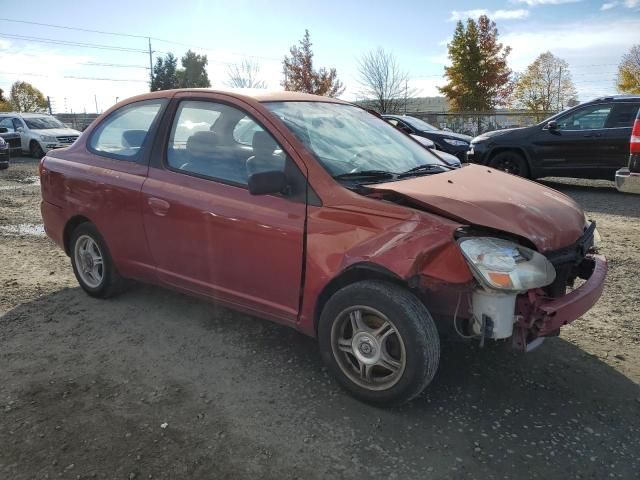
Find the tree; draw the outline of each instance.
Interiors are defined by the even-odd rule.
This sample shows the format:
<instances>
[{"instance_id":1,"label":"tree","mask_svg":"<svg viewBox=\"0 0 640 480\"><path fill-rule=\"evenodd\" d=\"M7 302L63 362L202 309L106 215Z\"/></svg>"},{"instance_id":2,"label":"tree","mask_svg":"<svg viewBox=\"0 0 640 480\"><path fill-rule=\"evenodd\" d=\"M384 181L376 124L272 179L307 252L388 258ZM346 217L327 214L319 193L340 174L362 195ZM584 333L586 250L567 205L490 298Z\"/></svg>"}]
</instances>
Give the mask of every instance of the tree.
<instances>
[{"instance_id":1,"label":"tree","mask_svg":"<svg viewBox=\"0 0 640 480\"><path fill-rule=\"evenodd\" d=\"M27 82L17 81L11 86L10 99L10 103L15 110L19 112L33 112L44 111L47 106L47 102L42 92Z\"/></svg>"},{"instance_id":2,"label":"tree","mask_svg":"<svg viewBox=\"0 0 640 480\"><path fill-rule=\"evenodd\" d=\"M537 57L535 61L527 67L526 71L518 77L513 93L514 103L533 112L541 112L560 111L576 101L576 90L572 80L568 65L566 61L555 56L550 52L545 52Z\"/></svg>"},{"instance_id":3,"label":"tree","mask_svg":"<svg viewBox=\"0 0 640 480\"><path fill-rule=\"evenodd\" d=\"M262 89L267 88L265 81L258 79L260 68L259 63L248 59L244 59L241 64L237 64L229 65L227 69L228 80L225 82L228 86L236 88L258 88Z\"/></svg>"},{"instance_id":4,"label":"tree","mask_svg":"<svg viewBox=\"0 0 640 480\"><path fill-rule=\"evenodd\" d=\"M512 49L498 42L498 31L495 23L490 20L486 15L481 15L477 22L469 17L466 26L458 20L452 41L448 45L448 55L452 65L445 67L445 74L448 79L448 83L439 89L447 98L453 110L458 111L486 111L493 110L496 106L506 104L513 85L510 80L511 72L507 65L507 57Z\"/></svg>"},{"instance_id":5,"label":"tree","mask_svg":"<svg viewBox=\"0 0 640 480\"><path fill-rule=\"evenodd\" d=\"M181 59L181 63L183 68L177 71L178 83L181 88L208 88L211 86L206 69L208 62L207 55L199 55L189 49Z\"/></svg>"},{"instance_id":6,"label":"tree","mask_svg":"<svg viewBox=\"0 0 640 480\"><path fill-rule=\"evenodd\" d=\"M281 83L285 90L290 91L304 92L319 95L334 97L341 95L344 91L344 87L341 81L338 80L335 67L329 70L322 68L316 72L313 68L313 53L311 49L312 44L310 40L309 30L305 30L305 34L303 38L299 43L299 47L294 45L290 49L290 56L284 56L283 65L284 81Z\"/></svg>"},{"instance_id":7,"label":"tree","mask_svg":"<svg viewBox=\"0 0 640 480\"><path fill-rule=\"evenodd\" d=\"M153 70L153 79L150 86L151 91L164 90L178 88L177 59L172 53L167 53L164 58L160 57L157 58Z\"/></svg>"},{"instance_id":8,"label":"tree","mask_svg":"<svg viewBox=\"0 0 640 480\"><path fill-rule=\"evenodd\" d=\"M414 92L410 92L408 88L408 73L400 69L393 53L386 52L383 48L379 47L367 53L358 62L359 82L362 87L362 95L372 100L373 108L382 113L394 113L400 111L401 107L409 96L413 96Z\"/></svg>"},{"instance_id":9,"label":"tree","mask_svg":"<svg viewBox=\"0 0 640 480\"><path fill-rule=\"evenodd\" d=\"M636 44L631 48L630 52L624 55L618 68L617 85L618 90L622 93L635 94L640 94L640 44Z\"/></svg>"}]
</instances>

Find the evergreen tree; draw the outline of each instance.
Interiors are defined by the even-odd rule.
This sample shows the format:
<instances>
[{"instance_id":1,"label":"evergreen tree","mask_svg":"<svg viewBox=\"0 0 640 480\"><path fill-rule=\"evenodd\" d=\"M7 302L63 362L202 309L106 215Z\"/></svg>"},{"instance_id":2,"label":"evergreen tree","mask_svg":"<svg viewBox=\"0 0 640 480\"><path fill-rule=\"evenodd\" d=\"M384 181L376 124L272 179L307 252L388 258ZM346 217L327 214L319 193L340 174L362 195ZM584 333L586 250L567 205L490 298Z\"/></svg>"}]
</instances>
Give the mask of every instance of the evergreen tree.
<instances>
[{"instance_id":1,"label":"evergreen tree","mask_svg":"<svg viewBox=\"0 0 640 480\"><path fill-rule=\"evenodd\" d=\"M208 62L207 55L199 55L189 49L181 59L181 63L183 68L177 72L179 86L182 88L209 88L211 86L206 69Z\"/></svg>"},{"instance_id":2,"label":"evergreen tree","mask_svg":"<svg viewBox=\"0 0 640 480\"><path fill-rule=\"evenodd\" d=\"M164 58L160 57L157 58L153 70L153 79L151 83L151 91L165 90L178 88L177 63L177 58L172 53L168 53Z\"/></svg>"}]
</instances>

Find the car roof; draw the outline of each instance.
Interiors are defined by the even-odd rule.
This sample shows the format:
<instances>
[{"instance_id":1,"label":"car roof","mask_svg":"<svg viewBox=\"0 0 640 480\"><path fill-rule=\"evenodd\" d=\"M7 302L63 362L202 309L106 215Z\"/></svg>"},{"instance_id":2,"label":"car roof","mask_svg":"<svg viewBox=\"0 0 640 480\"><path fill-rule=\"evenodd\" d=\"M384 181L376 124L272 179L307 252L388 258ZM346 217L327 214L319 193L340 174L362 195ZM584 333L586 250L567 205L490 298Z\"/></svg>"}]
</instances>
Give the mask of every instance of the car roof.
<instances>
[{"instance_id":1,"label":"car roof","mask_svg":"<svg viewBox=\"0 0 640 480\"><path fill-rule=\"evenodd\" d=\"M345 104L349 105L351 103L335 98L299 92L283 91L272 91L264 89L219 89L197 88L186 88L182 89L165 90L147 93L134 97L137 101L149 98L168 97L172 96L176 93L187 92L191 92L195 93L202 92L227 95L241 99L251 99L255 101L262 102L293 101L318 102Z\"/></svg>"},{"instance_id":2,"label":"car roof","mask_svg":"<svg viewBox=\"0 0 640 480\"><path fill-rule=\"evenodd\" d=\"M612 95L606 96L596 98L584 103L589 103L607 101L614 101L612 102L620 101L622 102L627 101L640 101L640 95Z\"/></svg>"}]
</instances>

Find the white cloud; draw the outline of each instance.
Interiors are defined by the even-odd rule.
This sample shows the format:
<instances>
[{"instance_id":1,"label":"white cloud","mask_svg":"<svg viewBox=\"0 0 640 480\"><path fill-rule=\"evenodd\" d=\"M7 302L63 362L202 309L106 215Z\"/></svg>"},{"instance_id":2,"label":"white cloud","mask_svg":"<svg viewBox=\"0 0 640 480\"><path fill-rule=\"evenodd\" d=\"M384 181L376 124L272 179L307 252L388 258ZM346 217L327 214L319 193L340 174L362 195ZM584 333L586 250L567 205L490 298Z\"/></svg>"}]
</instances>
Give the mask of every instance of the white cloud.
<instances>
[{"instance_id":1,"label":"white cloud","mask_svg":"<svg viewBox=\"0 0 640 480\"><path fill-rule=\"evenodd\" d=\"M619 6L623 6L629 9L634 9L640 6L640 0L624 0L623 2L615 0L617 1L606 2L602 4L600 10L605 11L610 10Z\"/></svg>"},{"instance_id":2,"label":"white cloud","mask_svg":"<svg viewBox=\"0 0 640 480\"><path fill-rule=\"evenodd\" d=\"M503 9L492 11L485 9L471 9L473 10L459 11L455 10L451 12L449 20L452 21L456 21L468 18L477 18L484 14L493 20L508 20L521 19L525 18L529 15L529 11L525 9L503 10Z\"/></svg>"},{"instance_id":3,"label":"white cloud","mask_svg":"<svg viewBox=\"0 0 640 480\"><path fill-rule=\"evenodd\" d=\"M511 3L520 4L525 4L531 7L535 6L544 5L558 5L570 3L577 3L583 0L511 0Z\"/></svg>"}]
</instances>

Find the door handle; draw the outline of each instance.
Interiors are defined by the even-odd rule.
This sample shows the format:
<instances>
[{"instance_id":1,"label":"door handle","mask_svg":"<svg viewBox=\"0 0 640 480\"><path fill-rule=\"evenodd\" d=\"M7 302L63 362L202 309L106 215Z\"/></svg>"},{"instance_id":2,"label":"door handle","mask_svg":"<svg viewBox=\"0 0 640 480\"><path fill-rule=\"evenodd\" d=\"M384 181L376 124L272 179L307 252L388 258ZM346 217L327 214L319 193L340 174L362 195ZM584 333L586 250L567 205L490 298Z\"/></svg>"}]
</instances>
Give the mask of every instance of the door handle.
<instances>
[{"instance_id":1,"label":"door handle","mask_svg":"<svg viewBox=\"0 0 640 480\"><path fill-rule=\"evenodd\" d=\"M164 200L154 197L149 197L147 202L151 209L156 215L161 216L166 216L170 208L170 203Z\"/></svg>"}]
</instances>

